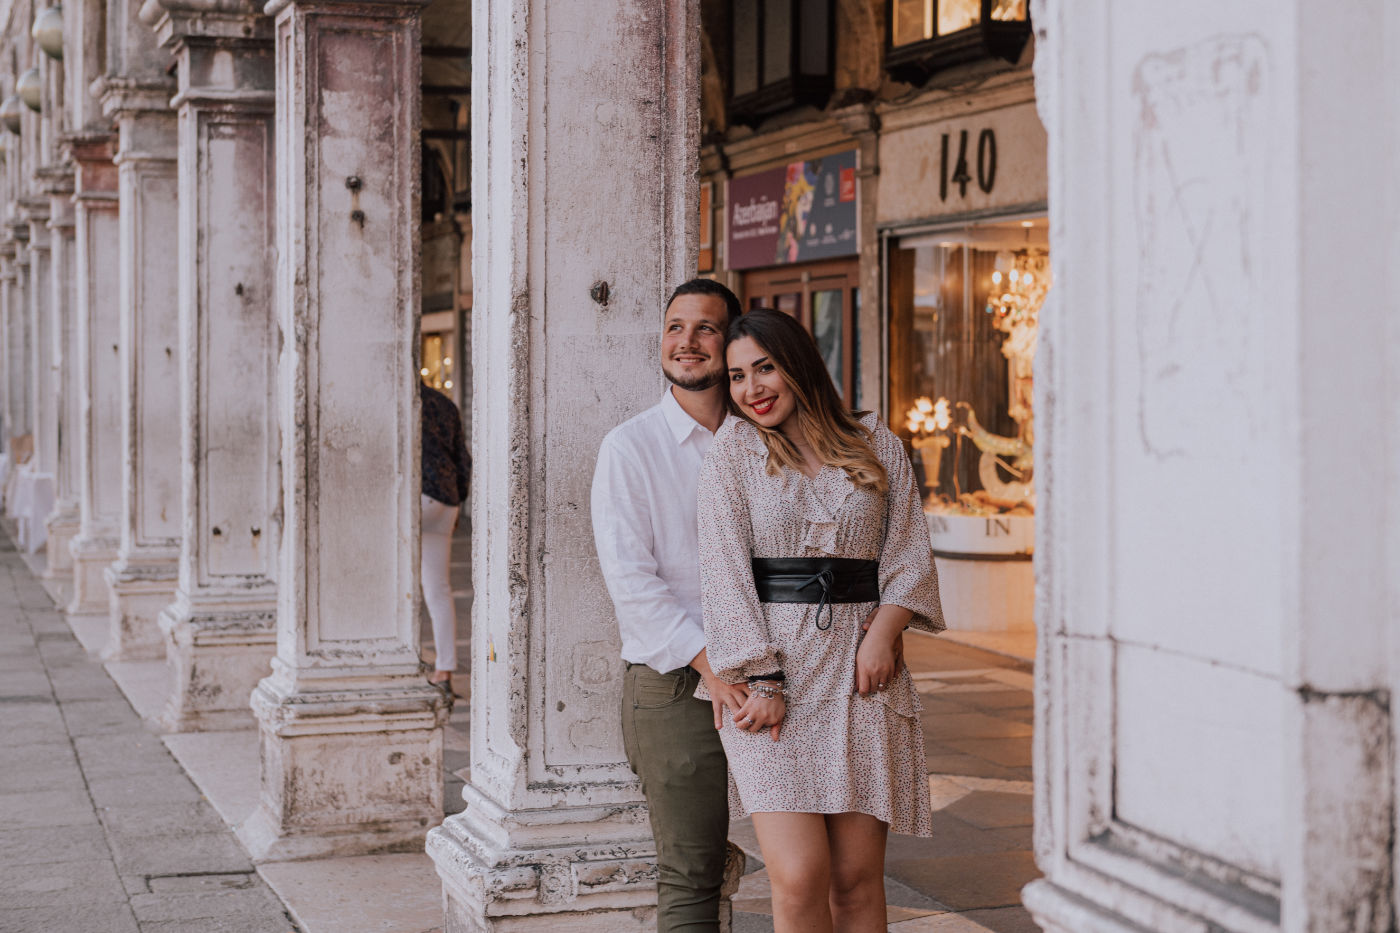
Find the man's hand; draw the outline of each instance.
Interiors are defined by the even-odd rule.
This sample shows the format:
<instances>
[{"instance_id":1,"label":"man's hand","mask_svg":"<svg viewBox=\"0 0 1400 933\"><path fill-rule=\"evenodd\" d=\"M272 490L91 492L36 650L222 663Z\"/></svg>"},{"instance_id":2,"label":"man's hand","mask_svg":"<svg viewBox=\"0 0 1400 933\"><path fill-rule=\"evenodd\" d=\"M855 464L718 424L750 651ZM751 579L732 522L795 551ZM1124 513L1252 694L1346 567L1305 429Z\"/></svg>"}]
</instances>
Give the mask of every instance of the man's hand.
<instances>
[{"instance_id":1,"label":"man's hand","mask_svg":"<svg viewBox=\"0 0 1400 933\"><path fill-rule=\"evenodd\" d=\"M726 706L732 711L736 712L744 706L749 697L747 684L729 684L715 677L709 665L706 652L703 648L691 662L690 666L700 673L706 689L710 693L714 716L714 725L717 730L723 726L723 713Z\"/></svg>"},{"instance_id":2,"label":"man's hand","mask_svg":"<svg viewBox=\"0 0 1400 933\"><path fill-rule=\"evenodd\" d=\"M725 707L736 713L744 707L749 698L749 692L746 684L729 684L712 677L705 680L706 688L711 695L714 715L714 725L717 730L722 728L724 711Z\"/></svg>"}]
</instances>

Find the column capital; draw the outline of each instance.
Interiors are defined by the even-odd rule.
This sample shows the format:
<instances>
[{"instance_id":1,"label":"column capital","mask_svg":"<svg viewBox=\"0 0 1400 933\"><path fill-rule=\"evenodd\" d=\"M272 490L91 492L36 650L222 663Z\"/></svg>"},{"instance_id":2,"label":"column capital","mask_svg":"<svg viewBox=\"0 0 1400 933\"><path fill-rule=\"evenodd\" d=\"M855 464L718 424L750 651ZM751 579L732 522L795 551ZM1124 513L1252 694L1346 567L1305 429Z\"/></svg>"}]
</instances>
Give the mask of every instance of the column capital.
<instances>
[{"instance_id":1,"label":"column capital","mask_svg":"<svg viewBox=\"0 0 1400 933\"><path fill-rule=\"evenodd\" d=\"M20 222L32 225L36 223L41 225L47 221L50 211L48 197L33 196L21 199L18 203Z\"/></svg>"},{"instance_id":2,"label":"column capital","mask_svg":"<svg viewBox=\"0 0 1400 933\"><path fill-rule=\"evenodd\" d=\"M372 0L368 3L361 0L270 0L263 8L263 13L275 18L290 8L305 12L329 13L378 19L417 15L428 5L429 0Z\"/></svg>"},{"instance_id":3,"label":"column capital","mask_svg":"<svg viewBox=\"0 0 1400 933\"><path fill-rule=\"evenodd\" d=\"M94 82L92 92L100 100L104 116L108 118L119 118L123 116L148 112L168 112L176 83L169 79L157 79L143 76L139 77L106 76Z\"/></svg>"},{"instance_id":4,"label":"column capital","mask_svg":"<svg viewBox=\"0 0 1400 933\"><path fill-rule=\"evenodd\" d=\"M74 192L75 178L75 166L70 162L66 161L61 163L55 163L43 166L35 170L34 175L39 191L48 197L70 195Z\"/></svg>"},{"instance_id":5,"label":"column capital","mask_svg":"<svg viewBox=\"0 0 1400 933\"><path fill-rule=\"evenodd\" d=\"M271 19L262 13L262 4L252 0L145 0L140 12L141 19L153 28L160 44L178 51L181 44L199 42L226 47L249 43L255 46L271 39L272 29Z\"/></svg>"},{"instance_id":6,"label":"column capital","mask_svg":"<svg viewBox=\"0 0 1400 933\"><path fill-rule=\"evenodd\" d=\"M74 201L111 201L114 206L117 195L118 175L114 161L116 137L109 133L66 134L61 141L62 149L75 166Z\"/></svg>"}]
</instances>

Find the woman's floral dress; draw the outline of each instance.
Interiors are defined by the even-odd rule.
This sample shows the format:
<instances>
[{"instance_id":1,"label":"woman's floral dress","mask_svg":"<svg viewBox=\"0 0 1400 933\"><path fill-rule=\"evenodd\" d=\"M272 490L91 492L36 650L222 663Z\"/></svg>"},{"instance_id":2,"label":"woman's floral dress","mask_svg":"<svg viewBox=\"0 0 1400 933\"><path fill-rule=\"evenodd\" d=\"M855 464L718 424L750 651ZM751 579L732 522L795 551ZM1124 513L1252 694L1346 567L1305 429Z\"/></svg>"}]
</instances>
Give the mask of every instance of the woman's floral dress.
<instances>
[{"instance_id":1,"label":"woman's floral dress","mask_svg":"<svg viewBox=\"0 0 1400 933\"><path fill-rule=\"evenodd\" d=\"M871 413L860 420L871 433L871 444L889 476L889 492L882 496L857 488L840 468L825 466L814 479L785 468L775 477L766 472L767 451L755 427L736 418L719 431L700 473L698 497L702 600L709 663L718 677L731 683L779 669L785 671L787 712L776 743L767 730L754 734L737 729L727 712L720 735L731 765L730 808L736 818L750 812L869 813L898 833L930 835L931 817L919 700L909 671L903 666L885 690L865 698L855 694L855 662L864 620L876 603L835 604L830 629L818 630L815 603L760 603L754 587L751 558L834 557L878 560L881 602L911 609L913 627L934 633L945 629L927 526L909 459L899 439Z\"/></svg>"}]
</instances>

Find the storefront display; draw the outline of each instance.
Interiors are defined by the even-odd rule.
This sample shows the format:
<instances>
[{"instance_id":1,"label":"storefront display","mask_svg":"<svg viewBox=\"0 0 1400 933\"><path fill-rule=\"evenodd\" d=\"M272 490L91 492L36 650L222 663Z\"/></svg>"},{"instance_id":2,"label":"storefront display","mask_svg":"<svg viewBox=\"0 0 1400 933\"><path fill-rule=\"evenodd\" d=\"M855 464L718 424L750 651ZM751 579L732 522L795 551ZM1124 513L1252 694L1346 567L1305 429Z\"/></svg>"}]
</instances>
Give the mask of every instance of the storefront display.
<instances>
[{"instance_id":1,"label":"storefront display","mask_svg":"<svg viewBox=\"0 0 1400 933\"><path fill-rule=\"evenodd\" d=\"M1035 510L1033 376L1039 316L1051 279L1044 217L986 222L902 237L890 248L890 421L908 439L917 476L921 482L932 543L952 599L967 612L949 614L954 625L995 630L1030 629ZM1025 570L987 565L1021 563Z\"/></svg>"}]
</instances>

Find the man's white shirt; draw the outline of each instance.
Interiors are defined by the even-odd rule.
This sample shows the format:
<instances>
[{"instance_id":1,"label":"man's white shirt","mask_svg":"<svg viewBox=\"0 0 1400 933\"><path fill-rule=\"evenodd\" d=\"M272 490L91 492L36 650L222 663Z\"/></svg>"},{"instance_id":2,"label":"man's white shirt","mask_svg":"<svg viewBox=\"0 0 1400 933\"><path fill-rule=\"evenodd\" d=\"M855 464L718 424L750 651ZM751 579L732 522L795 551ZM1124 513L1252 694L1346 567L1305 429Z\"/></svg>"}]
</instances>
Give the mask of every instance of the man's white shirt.
<instances>
[{"instance_id":1,"label":"man's white shirt","mask_svg":"<svg viewBox=\"0 0 1400 933\"><path fill-rule=\"evenodd\" d=\"M647 665L664 673L686 666L705 646L701 606L696 505L698 474L714 434L683 411L668 385L660 403L613 429L605 438L599 452L591 493L592 522L601 569L617 614L624 660Z\"/></svg>"}]
</instances>

